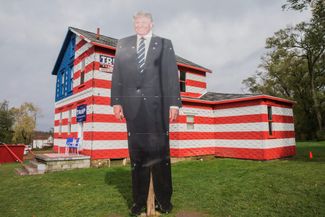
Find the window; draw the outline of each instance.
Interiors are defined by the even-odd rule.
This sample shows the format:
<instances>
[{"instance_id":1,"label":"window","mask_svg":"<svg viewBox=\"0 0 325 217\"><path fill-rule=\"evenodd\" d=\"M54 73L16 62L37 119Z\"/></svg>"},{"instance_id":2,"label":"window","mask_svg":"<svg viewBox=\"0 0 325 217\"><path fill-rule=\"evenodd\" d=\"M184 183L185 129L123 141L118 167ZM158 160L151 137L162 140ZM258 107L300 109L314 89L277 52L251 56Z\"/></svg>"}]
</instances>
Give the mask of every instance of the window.
<instances>
[{"instance_id":1,"label":"window","mask_svg":"<svg viewBox=\"0 0 325 217\"><path fill-rule=\"evenodd\" d=\"M71 132L71 121L72 117L71 119L72 114L72 110L69 110L68 113L68 133L70 136Z\"/></svg>"},{"instance_id":2,"label":"window","mask_svg":"<svg viewBox=\"0 0 325 217\"><path fill-rule=\"evenodd\" d=\"M73 90L73 77L74 73L73 68L73 63L69 65L70 77L70 90L68 91L72 92Z\"/></svg>"},{"instance_id":3,"label":"window","mask_svg":"<svg viewBox=\"0 0 325 217\"><path fill-rule=\"evenodd\" d=\"M187 125L187 129L190 130L194 129L194 115L187 115L186 118Z\"/></svg>"},{"instance_id":4,"label":"window","mask_svg":"<svg viewBox=\"0 0 325 217\"><path fill-rule=\"evenodd\" d=\"M85 59L83 59L81 63L81 71L80 80L80 84L83 84L84 83L85 71Z\"/></svg>"},{"instance_id":5,"label":"window","mask_svg":"<svg viewBox=\"0 0 325 217\"><path fill-rule=\"evenodd\" d=\"M181 92L185 92L186 90L186 72L182 71L180 71L180 77L179 75L180 81L180 90Z\"/></svg>"},{"instance_id":6,"label":"window","mask_svg":"<svg viewBox=\"0 0 325 217\"><path fill-rule=\"evenodd\" d=\"M60 112L59 121L59 135L63 134L62 133L62 112Z\"/></svg>"},{"instance_id":7,"label":"window","mask_svg":"<svg viewBox=\"0 0 325 217\"><path fill-rule=\"evenodd\" d=\"M60 90L61 88L60 96L64 96L65 92L65 70L62 70L61 73L61 85Z\"/></svg>"},{"instance_id":8,"label":"window","mask_svg":"<svg viewBox=\"0 0 325 217\"><path fill-rule=\"evenodd\" d=\"M268 117L268 123L269 135L271 136L273 135L272 122L272 107L270 106L267 107Z\"/></svg>"}]
</instances>

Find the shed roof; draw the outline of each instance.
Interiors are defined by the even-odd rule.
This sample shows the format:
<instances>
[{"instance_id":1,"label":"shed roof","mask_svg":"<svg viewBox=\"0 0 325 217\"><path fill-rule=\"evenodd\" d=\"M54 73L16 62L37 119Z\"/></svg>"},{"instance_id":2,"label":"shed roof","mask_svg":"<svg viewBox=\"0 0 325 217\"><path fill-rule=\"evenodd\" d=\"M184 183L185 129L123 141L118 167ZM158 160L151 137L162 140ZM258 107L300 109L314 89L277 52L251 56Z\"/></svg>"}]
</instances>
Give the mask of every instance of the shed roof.
<instances>
[{"instance_id":1,"label":"shed roof","mask_svg":"<svg viewBox=\"0 0 325 217\"><path fill-rule=\"evenodd\" d=\"M290 100L278 97L262 94L244 94L224 93L208 92L197 98L183 96L181 101L187 102L191 102L210 105L224 104L237 102L244 101L259 100L264 99L271 100L283 103L292 105L295 104L295 101Z\"/></svg>"}]
</instances>

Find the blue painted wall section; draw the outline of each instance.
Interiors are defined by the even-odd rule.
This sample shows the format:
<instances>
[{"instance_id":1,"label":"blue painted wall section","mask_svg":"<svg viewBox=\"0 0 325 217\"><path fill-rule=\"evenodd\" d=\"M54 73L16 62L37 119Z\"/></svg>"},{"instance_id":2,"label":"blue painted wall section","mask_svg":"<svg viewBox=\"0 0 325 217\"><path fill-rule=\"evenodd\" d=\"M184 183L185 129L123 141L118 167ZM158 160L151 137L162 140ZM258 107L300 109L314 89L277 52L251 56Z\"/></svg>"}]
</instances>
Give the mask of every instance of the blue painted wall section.
<instances>
[{"instance_id":1,"label":"blue painted wall section","mask_svg":"<svg viewBox=\"0 0 325 217\"><path fill-rule=\"evenodd\" d=\"M75 34L68 34L65 42L61 50L62 60L58 63L59 62L56 63L60 66L56 68L58 69L55 73L57 76L56 88L55 101L58 101L72 95L73 91L72 92L73 84L73 66L75 54L75 41L76 39Z\"/></svg>"}]
</instances>

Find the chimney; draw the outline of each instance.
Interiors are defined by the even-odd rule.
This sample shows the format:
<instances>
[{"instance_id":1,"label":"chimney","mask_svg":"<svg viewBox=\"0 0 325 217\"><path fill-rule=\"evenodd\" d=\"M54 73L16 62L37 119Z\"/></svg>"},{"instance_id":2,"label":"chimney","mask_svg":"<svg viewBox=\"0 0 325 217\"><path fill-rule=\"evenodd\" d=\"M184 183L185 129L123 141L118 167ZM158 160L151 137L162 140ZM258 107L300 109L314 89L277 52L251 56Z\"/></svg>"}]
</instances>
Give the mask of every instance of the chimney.
<instances>
[{"instance_id":1,"label":"chimney","mask_svg":"<svg viewBox=\"0 0 325 217\"><path fill-rule=\"evenodd\" d=\"M100 28L98 26L97 29L96 39L99 40L100 36Z\"/></svg>"}]
</instances>

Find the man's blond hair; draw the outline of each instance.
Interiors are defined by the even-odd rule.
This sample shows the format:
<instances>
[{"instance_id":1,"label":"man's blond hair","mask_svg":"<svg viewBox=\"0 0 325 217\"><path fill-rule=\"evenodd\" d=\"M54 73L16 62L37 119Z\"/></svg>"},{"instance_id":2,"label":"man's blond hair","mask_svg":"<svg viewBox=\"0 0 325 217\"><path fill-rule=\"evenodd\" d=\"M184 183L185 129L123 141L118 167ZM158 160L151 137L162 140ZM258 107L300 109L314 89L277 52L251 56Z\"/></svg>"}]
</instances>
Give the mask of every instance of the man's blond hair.
<instances>
[{"instance_id":1,"label":"man's blond hair","mask_svg":"<svg viewBox=\"0 0 325 217\"><path fill-rule=\"evenodd\" d=\"M140 11L136 13L133 17L134 21L137 17L145 17L150 19L152 23L153 21L152 14L148 12L142 11Z\"/></svg>"}]
</instances>

